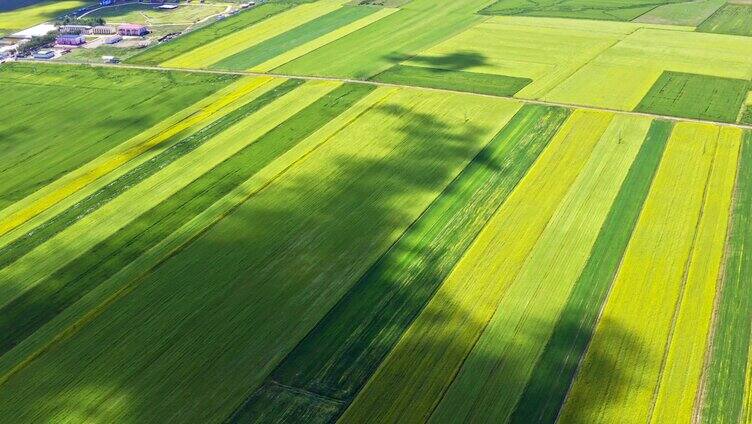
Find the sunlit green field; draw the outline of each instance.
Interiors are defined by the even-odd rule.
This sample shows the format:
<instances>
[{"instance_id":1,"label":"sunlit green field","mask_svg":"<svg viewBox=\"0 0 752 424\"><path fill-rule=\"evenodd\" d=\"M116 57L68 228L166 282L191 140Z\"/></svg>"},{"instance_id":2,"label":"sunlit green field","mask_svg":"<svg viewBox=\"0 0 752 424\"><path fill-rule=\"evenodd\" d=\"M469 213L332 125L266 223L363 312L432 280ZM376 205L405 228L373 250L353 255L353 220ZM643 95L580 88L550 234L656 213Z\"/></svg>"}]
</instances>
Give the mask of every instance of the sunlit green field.
<instances>
[{"instance_id":1,"label":"sunlit green field","mask_svg":"<svg viewBox=\"0 0 752 424\"><path fill-rule=\"evenodd\" d=\"M749 219L752 206L752 39L741 32L749 6L716 0L672 1L413 1L279 0L255 6L127 57L125 65L77 65L91 58L83 49L65 56L66 63L17 62L0 66L0 274L0 423L74 422L401 423L748 423L752 414L752 226Z\"/></svg>"}]
</instances>

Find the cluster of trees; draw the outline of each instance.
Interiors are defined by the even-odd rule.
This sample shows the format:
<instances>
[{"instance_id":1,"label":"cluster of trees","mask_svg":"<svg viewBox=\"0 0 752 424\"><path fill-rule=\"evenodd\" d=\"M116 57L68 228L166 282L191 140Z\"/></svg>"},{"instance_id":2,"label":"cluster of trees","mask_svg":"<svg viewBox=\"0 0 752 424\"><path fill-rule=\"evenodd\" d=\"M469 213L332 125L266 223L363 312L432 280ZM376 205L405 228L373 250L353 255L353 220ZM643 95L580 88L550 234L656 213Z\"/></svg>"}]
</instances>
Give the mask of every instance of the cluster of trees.
<instances>
[{"instance_id":1,"label":"cluster of trees","mask_svg":"<svg viewBox=\"0 0 752 424\"><path fill-rule=\"evenodd\" d=\"M100 17L92 18L87 17L79 18L67 15L61 18L60 18L55 21L56 25L76 25L97 26L105 24L105 20Z\"/></svg>"},{"instance_id":2,"label":"cluster of trees","mask_svg":"<svg viewBox=\"0 0 752 424\"><path fill-rule=\"evenodd\" d=\"M18 45L18 55L24 56L30 54L34 51L43 47L53 45L58 35L58 31L54 31L42 36L36 36L31 38L28 42Z\"/></svg>"}]
</instances>

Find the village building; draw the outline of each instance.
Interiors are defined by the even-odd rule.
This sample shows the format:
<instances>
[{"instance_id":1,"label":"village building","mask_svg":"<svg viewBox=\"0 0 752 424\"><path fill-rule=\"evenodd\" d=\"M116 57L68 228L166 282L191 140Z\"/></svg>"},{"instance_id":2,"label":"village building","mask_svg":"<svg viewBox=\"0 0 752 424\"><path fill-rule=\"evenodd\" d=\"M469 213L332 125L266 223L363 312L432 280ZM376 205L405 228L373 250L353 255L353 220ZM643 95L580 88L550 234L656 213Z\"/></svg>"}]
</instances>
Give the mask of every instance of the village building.
<instances>
[{"instance_id":1,"label":"village building","mask_svg":"<svg viewBox=\"0 0 752 424\"><path fill-rule=\"evenodd\" d=\"M91 33L97 35L106 35L115 34L117 33L117 29L115 27L111 26L96 26L91 29Z\"/></svg>"},{"instance_id":2,"label":"village building","mask_svg":"<svg viewBox=\"0 0 752 424\"><path fill-rule=\"evenodd\" d=\"M135 24L123 24L118 27L118 34L122 36L142 36L148 33L148 30L146 26Z\"/></svg>"},{"instance_id":3,"label":"village building","mask_svg":"<svg viewBox=\"0 0 752 424\"><path fill-rule=\"evenodd\" d=\"M56 44L61 45L73 46L77 46L85 44L86 40L85 40L84 36L75 34L65 34L59 35L56 39Z\"/></svg>"},{"instance_id":4,"label":"village building","mask_svg":"<svg viewBox=\"0 0 752 424\"><path fill-rule=\"evenodd\" d=\"M86 34L91 32L92 28L91 26L83 25L64 25L59 28L59 32L63 34Z\"/></svg>"}]
</instances>

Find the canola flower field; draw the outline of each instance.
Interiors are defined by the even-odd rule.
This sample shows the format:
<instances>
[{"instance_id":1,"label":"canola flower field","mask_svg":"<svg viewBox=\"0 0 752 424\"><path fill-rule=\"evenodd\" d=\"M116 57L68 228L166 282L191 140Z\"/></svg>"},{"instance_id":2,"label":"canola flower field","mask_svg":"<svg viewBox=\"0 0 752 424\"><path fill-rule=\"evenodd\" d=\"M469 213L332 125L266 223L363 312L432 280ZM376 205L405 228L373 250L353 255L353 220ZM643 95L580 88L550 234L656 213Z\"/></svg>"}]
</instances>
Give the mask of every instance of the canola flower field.
<instances>
[{"instance_id":1,"label":"canola flower field","mask_svg":"<svg viewBox=\"0 0 752 424\"><path fill-rule=\"evenodd\" d=\"M567 1L490 0L365 2L279 0L264 3L149 48L116 66L20 61L0 65L0 250L0 422L459 423L749 423L752 415L752 41L744 29L752 4L719 0Z\"/></svg>"}]
</instances>

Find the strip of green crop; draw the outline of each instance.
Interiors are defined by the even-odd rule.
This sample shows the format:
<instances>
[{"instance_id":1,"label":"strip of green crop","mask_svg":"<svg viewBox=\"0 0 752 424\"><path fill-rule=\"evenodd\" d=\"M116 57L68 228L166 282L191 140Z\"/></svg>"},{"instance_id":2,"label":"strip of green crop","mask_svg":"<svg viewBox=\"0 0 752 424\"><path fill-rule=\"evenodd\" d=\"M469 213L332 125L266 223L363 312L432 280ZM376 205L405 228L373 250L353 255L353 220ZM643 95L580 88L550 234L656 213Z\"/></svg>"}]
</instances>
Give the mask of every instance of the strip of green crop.
<instances>
[{"instance_id":1,"label":"strip of green crop","mask_svg":"<svg viewBox=\"0 0 752 424\"><path fill-rule=\"evenodd\" d=\"M298 418L311 408L322 411L307 420L329 421L341 413L418 314L485 224L521 179L569 114L566 109L540 106L525 106L513 118L456 178L409 229L276 369L267 381L232 417L232 421L243 422L266 419L283 420Z\"/></svg>"},{"instance_id":2,"label":"strip of green crop","mask_svg":"<svg viewBox=\"0 0 752 424\"><path fill-rule=\"evenodd\" d=\"M609 112L575 111L562 126L513 192L489 221L419 315L385 358L342 416L343 422L422 422L427 420L454 378L502 299L560 204L588 160L590 153L615 116Z\"/></svg>"},{"instance_id":3,"label":"strip of green crop","mask_svg":"<svg viewBox=\"0 0 752 424\"><path fill-rule=\"evenodd\" d=\"M302 84L304 80L288 80L235 110L225 115L193 134L172 145L156 156L145 162L46 222L36 227L34 231L26 234L0 249L0 268L6 267L22 256L71 225L115 198L130 188L154 174L170 163L194 150L211 138L258 110Z\"/></svg>"},{"instance_id":4,"label":"strip of green crop","mask_svg":"<svg viewBox=\"0 0 752 424\"><path fill-rule=\"evenodd\" d=\"M44 65L16 62L3 64L0 74L0 117L0 147L0 210L0 234L5 232L5 210L43 187L100 156L118 148L132 138L207 97L213 96L238 78L231 75L204 75L173 72L126 69L107 69L78 66Z\"/></svg>"},{"instance_id":5,"label":"strip of green crop","mask_svg":"<svg viewBox=\"0 0 752 424\"><path fill-rule=\"evenodd\" d=\"M487 420L494 422L507 422L549 340L573 288L586 264L599 233L651 125L650 118L622 115L616 115L590 155L587 163L566 195L511 285L500 301L493 316L431 416L431 422L469 422Z\"/></svg>"},{"instance_id":6,"label":"strip of green crop","mask_svg":"<svg viewBox=\"0 0 752 424\"><path fill-rule=\"evenodd\" d=\"M714 325L714 332L709 364L705 372L704 403L702 407L702 423L741 423L745 386L745 369L747 372L750 341L750 333L752 329L752 291L752 133L747 131L744 136L740 164L738 170L736 193L726 255L725 273Z\"/></svg>"},{"instance_id":7,"label":"strip of green crop","mask_svg":"<svg viewBox=\"0 0 752 424\"><path fill-rule=\"evenodd\" d=\"M664 155L628 245L591 340L559 416L561 423L602 422L645 422L649 421L665 362L667 346L674 327L675 310L684 290L688 266L695 244L696 236L717 151L719 135L724 129L714 125L684 122L676 124L668 141Z\"/></svg>"},{"instance_id":8,"label":"strip of green crop","mask_svg":"<svg viewBox=\"0 0 752 424\"><path fill-rule=\"evenodd\" d=\"M0 387L0 411L0 422L38 421L59 422L86 412L89 421L114 422L216 422L229 416L295 346L420 215L521 106L519 102L503 99L380 87L372 93L393 95L346 123L332 135L317 132L307 139L322 137L325 144L199 236L147 275L128 293L107 306L99 315L7 378ZM61 408L47 401L64 392L78 400Z\"/></svg>"},{"instance_id":9,"label":"strip of green crop","mask_svg":"<svg viewBox=\"0 0 752 424\"><path fill-rule=\"evenodd\" d=\"M407 58L403 55L416 54L422 50L467 28L482 19L475 12L486 5L489 0L468 0L438 3L434 0L414 0L396 12L360 30L350 34L275 69L277 73L299 75L320 75L353 78L368 78L381 72Z\"/></svg>"},{"instance_id":10,"label":"strip of green crop","mask_svg":"<svg viewBox=\"0 0 752 424\"><path fill-rule=\"evenodd\" d=\"M579 362L591 338L596 321L638 218L664 150L672 127L671 123L664 121L653 121L645 140L627 176L595 243L589 259L573 289L551 337L509 421L517 423L547 423L554 422L573 379Z\"/></svg>"},{"instance_id":11,"label":"strip of green crop","mask_svg":"<svg viewBox=\"0 0 752 424\"><path fill-rule=\"evenodd\" d=\"M259 195L294 167L305 162L310 155L324 147L329 139L362 114L391 94L390 90L377 89L333 119L313 134L293 147L175 231L122 268L114 275L90 291L8 352L0 357L0 386L12 376L21 371L54 346L71 337L107 310L109 306L138 287L151 272L169 258L179 252L234 211L253 196Z\"/></svg>"},{"instance_id":12,"label":"strip of green crop","mask_svg":"<svg viewBox=\"0 0 752 424\"><path fill-rule=\"evenodd\" d=\"M373 90L373 87L362 85L346 85L335 89L213 169L85 253L77 260L70 263L47 279L15 299L0 310L0 355L10 349L101 282L106 280L141 254L207 208L282 154Z\"/></svg>"},{"instance_id":13,"label":"strip of green crop","mask_svg":"<svg viewBox=\"0 0 752 424\"><path fill-rule=\"evenodd\" d=\"M306 43L379 10L379 8L355 6L345 6L334 11L305 23L279 35L262 42L211 65L210 68L219 69L232 69L243 70L251 68L284 53L289 50Z\"/></svg>"},{"instance_id":14,"label":"strip of green crop","mask_svg":"<svg viewBox=\"0 0 752 424\"><path fill-rule=\"evenodd\" d=\"M273 2L259 5L250 10L212 24L191 32L169 42L159 44L127 59L125 62L146 65L156 65L178 56L210 42L269 18L296 5L292 2Z\"/></svg>"},{"instance_id":15,"label":"strip of green crop","mask_svg":"<svg viewBox=\"0 0 752 424\"><path fill-rule=\"evenodd\" d=\"M404 84L432 88L439 88L476 93L504 96L512 96L531 82L529 78L522 78L500 75L441 69L417 66L395 65L395 66L377 75L371 79L375 81L398 84Z\"/></svg>"}]
</instances>

